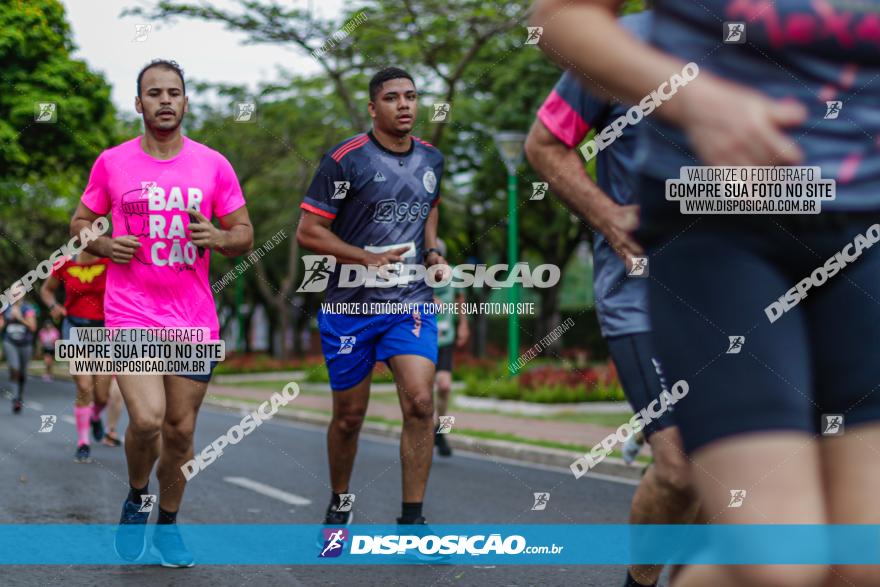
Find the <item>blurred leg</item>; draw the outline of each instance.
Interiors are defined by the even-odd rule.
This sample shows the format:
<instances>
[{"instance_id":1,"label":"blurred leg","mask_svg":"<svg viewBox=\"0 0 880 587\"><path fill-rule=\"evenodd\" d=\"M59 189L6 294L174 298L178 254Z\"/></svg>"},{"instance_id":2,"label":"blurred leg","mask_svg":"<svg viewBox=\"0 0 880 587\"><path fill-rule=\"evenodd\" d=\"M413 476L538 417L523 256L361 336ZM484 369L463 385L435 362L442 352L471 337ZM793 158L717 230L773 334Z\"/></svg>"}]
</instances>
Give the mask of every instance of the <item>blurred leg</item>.
<instances>
[{"instance_id":1,"label":"blurred leg","mask_svg":"<svg viewBox=\"0 0 880 587\"><path fill-rule=\"evenodd\" d=\"M698 503L693 483L690 460L684 454L680 435L677 427L669 427L651 434L648 440L651 446L654 462L643 477L633 499L630 520L630 524L689 524L694 522L698 507ZM631 567L631 575L639 583L649 585L657 582L662 571L662 565L639 565Z\"/></svg>"},{"instance_id":2,"label":"blurred leg","mask_svg":"<svg viewBox=\"0 0 880 587\"><path fill-rule=\"evenodd\" d=\"M109 396L107 404L107 419L109 432L116 436L117 427L122 408L122 396L118 384L114 378L111 384L109 392Z\"/></svg>"},{"instance_id":3,"label":"blurred leg","mask_svg":"<svg viewBox=\"0 0 880 587\"><path fill-rule=\"evenodd\" d=\"M82 374L78 375L73 375L76 390L75 407L85 407L91 405L94 399L95 383L95 376Z\"/></svg>"},{"instance_id":4,"label":"blurred leg","mask_svg":"<svg viewBox=\"0 0 880 587\"><path fill-rule=\"evenodd\" d=\"M436 372L436 387L437 391L436 402L436 412L438 417L445 416L447 413L452 381L452 372L445 370Z\"/></svg>"},{"instance_id":5,"label":"blurred leg","mask_svg":"<svg viewBox=\"0 0 880 587\"><path fill-rule=\"evenodd\" d=\"M880 450L880 424L871 424L847 427L842 437L823 437L820 441L822 460L822 471L826 492L826 506L829 511L829 524L880 524L880 502L876 499L880 491L880 480L876 468L877 455ZM880 587L880 569L876 566L858 565L839 565L833 567L827 587Z\"/></svg>"},{"instance_id":6,"label":"blurred leg","mask_svg":"<svg viewBox=\"0 0 880 587\"><path fill-rule=\"evenodd\" d=\"M822 485L819 445L809 434L792 432L765 432L739 436L717 441L695 452L693 456L695 485L706 516L710 524L825 524L827 520ZM821 565L707 565L685 567L676 578L675 587L810 587L822 585L828 576L828 568ZM730 490L747 490L741 507L730 509Z\"/></svg>"}]
</instances>

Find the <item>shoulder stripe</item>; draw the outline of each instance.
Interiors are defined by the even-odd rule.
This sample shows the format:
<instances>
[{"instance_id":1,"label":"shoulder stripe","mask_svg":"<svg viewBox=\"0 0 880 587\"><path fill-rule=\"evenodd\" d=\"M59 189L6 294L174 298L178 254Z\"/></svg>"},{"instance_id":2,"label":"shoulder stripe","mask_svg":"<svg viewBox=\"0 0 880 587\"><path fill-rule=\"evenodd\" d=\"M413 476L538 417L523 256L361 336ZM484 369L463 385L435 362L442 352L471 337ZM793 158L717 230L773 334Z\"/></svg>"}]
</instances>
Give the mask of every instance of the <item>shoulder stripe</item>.
<instances>
[{"instance_id":1,"label":"shoulder stripe","mask_svg":"<svg viewBox=\"0 0 880 587\"><path fill-rule=\"evenodd\" d=\"M425 141L418 137L412 136L413 139L424 145L429 147L436 148L431 144L426 141Z\"/></svg>"},{"instance_id":2,"label":"shoulder stripe","mask_svg":"<svg viewBox=\"0 0 880 587\"><path fill-rule=\"evenodd\" d=\"M341 146L331 155L331 158L338 162L348 153L364 145L369 139L366 134L362 134Z\"/></svg>"},{"instance_id":3,"label":"shoulder stripe","mask_svg":"<svg viewBox=\"0 0 880 587\"><path fill-rule=\"evenodd\" d=\"M332 213L323 210L307 203L304 202L299 206L303 209L307 211L329 219L335 219L336 215Z\"/></svg>"}]
</instances>

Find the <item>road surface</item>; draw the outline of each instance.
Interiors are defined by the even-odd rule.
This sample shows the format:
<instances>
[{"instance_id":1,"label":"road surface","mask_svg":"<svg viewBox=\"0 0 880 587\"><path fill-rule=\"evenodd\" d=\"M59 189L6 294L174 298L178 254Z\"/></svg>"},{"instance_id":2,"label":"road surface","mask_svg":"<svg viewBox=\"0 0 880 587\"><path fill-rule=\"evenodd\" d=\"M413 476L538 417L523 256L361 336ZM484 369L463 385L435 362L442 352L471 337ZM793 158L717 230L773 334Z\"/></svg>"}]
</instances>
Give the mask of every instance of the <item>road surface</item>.
<instances>
[{"instance_id":1,"label":"road surface","mask_svg":"<svg viewBox=\"0 0 880 587\"><path fill-rule=\"evenodd\" d=\"M76 464L73 459L76 438L72 415L74 385L66 381L45 382L33 377L28 382L23 413L14 417L5 398L0 411L0 524L114 524L128 488L123 449L92 444L93 464ZM255 586L403 586L438 587L446 585L492 587L576 585L605 587L622 584L623 569L609 566L337 566L199 566L189 569L166 569L154 565L74 566L17 566L1 568L3 585L114 586L118 585ZM188 486L179 522L190 524L319 524L329 498L324 429L279 420L267 421L194 478ZM577 524L626 522L634 488L631 482L582 478L578 481L569 473L458 452L450 459L435 457L424 512L429 522L448 524ZM362 435L351 489L356 495L356 523L392 524L400 509L400 476L397 441ZM197 452L238 422L244 414L205 406L200 413L195 443ZM550 491L550 501L545 511L531 511L536 491ZM37 433L42 413L59 416L51 433ZM151 491L159 485L153 476Z\"/></svg>"}]
</instances>

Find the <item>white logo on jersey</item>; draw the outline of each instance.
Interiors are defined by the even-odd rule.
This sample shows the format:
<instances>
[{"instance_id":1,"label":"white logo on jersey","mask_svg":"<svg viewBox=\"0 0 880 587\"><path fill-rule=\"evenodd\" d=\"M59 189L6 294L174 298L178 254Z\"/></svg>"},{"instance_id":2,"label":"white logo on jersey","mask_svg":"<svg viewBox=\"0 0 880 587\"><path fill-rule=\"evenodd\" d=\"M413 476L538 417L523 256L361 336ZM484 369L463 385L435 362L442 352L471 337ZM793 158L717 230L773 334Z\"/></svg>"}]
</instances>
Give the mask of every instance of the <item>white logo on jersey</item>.
<instances>
[{"instance_id":1,"label":"white logo on jersey","mask_svg":"<svg viewBox=\"0 0 880 587\"><path fill-rule=\"evenodd\" d=\"M433 170L430 169L426 171L423 177L423 184L425 188L428 193L432 193L435 191L437 184L437 180Z\"/></svg>"}]
</instances>

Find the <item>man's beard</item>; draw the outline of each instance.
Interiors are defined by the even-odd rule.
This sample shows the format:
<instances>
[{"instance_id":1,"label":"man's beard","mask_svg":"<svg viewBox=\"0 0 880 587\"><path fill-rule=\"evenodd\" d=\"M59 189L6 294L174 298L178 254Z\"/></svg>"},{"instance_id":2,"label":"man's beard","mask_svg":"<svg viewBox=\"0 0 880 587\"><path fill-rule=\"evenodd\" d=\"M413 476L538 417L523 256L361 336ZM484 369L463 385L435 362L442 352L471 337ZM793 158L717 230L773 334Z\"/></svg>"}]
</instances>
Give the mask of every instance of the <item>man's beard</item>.
<instances>
[{"instance_id":1,"label":"man's beard","mask_svg":"<svg viewBox=\"0 0 880 587\"><path fill-rule=\"evenodd\" d=\"M163 123L158 117L154 118L152 123L148 124L145 119L145 125L152 129L164 132L169 132L177 130L182 124L183 117L182 116L171 123ZM168 126L164 126L165 124L169 124Z\"/></svg>"}]
</instances>

